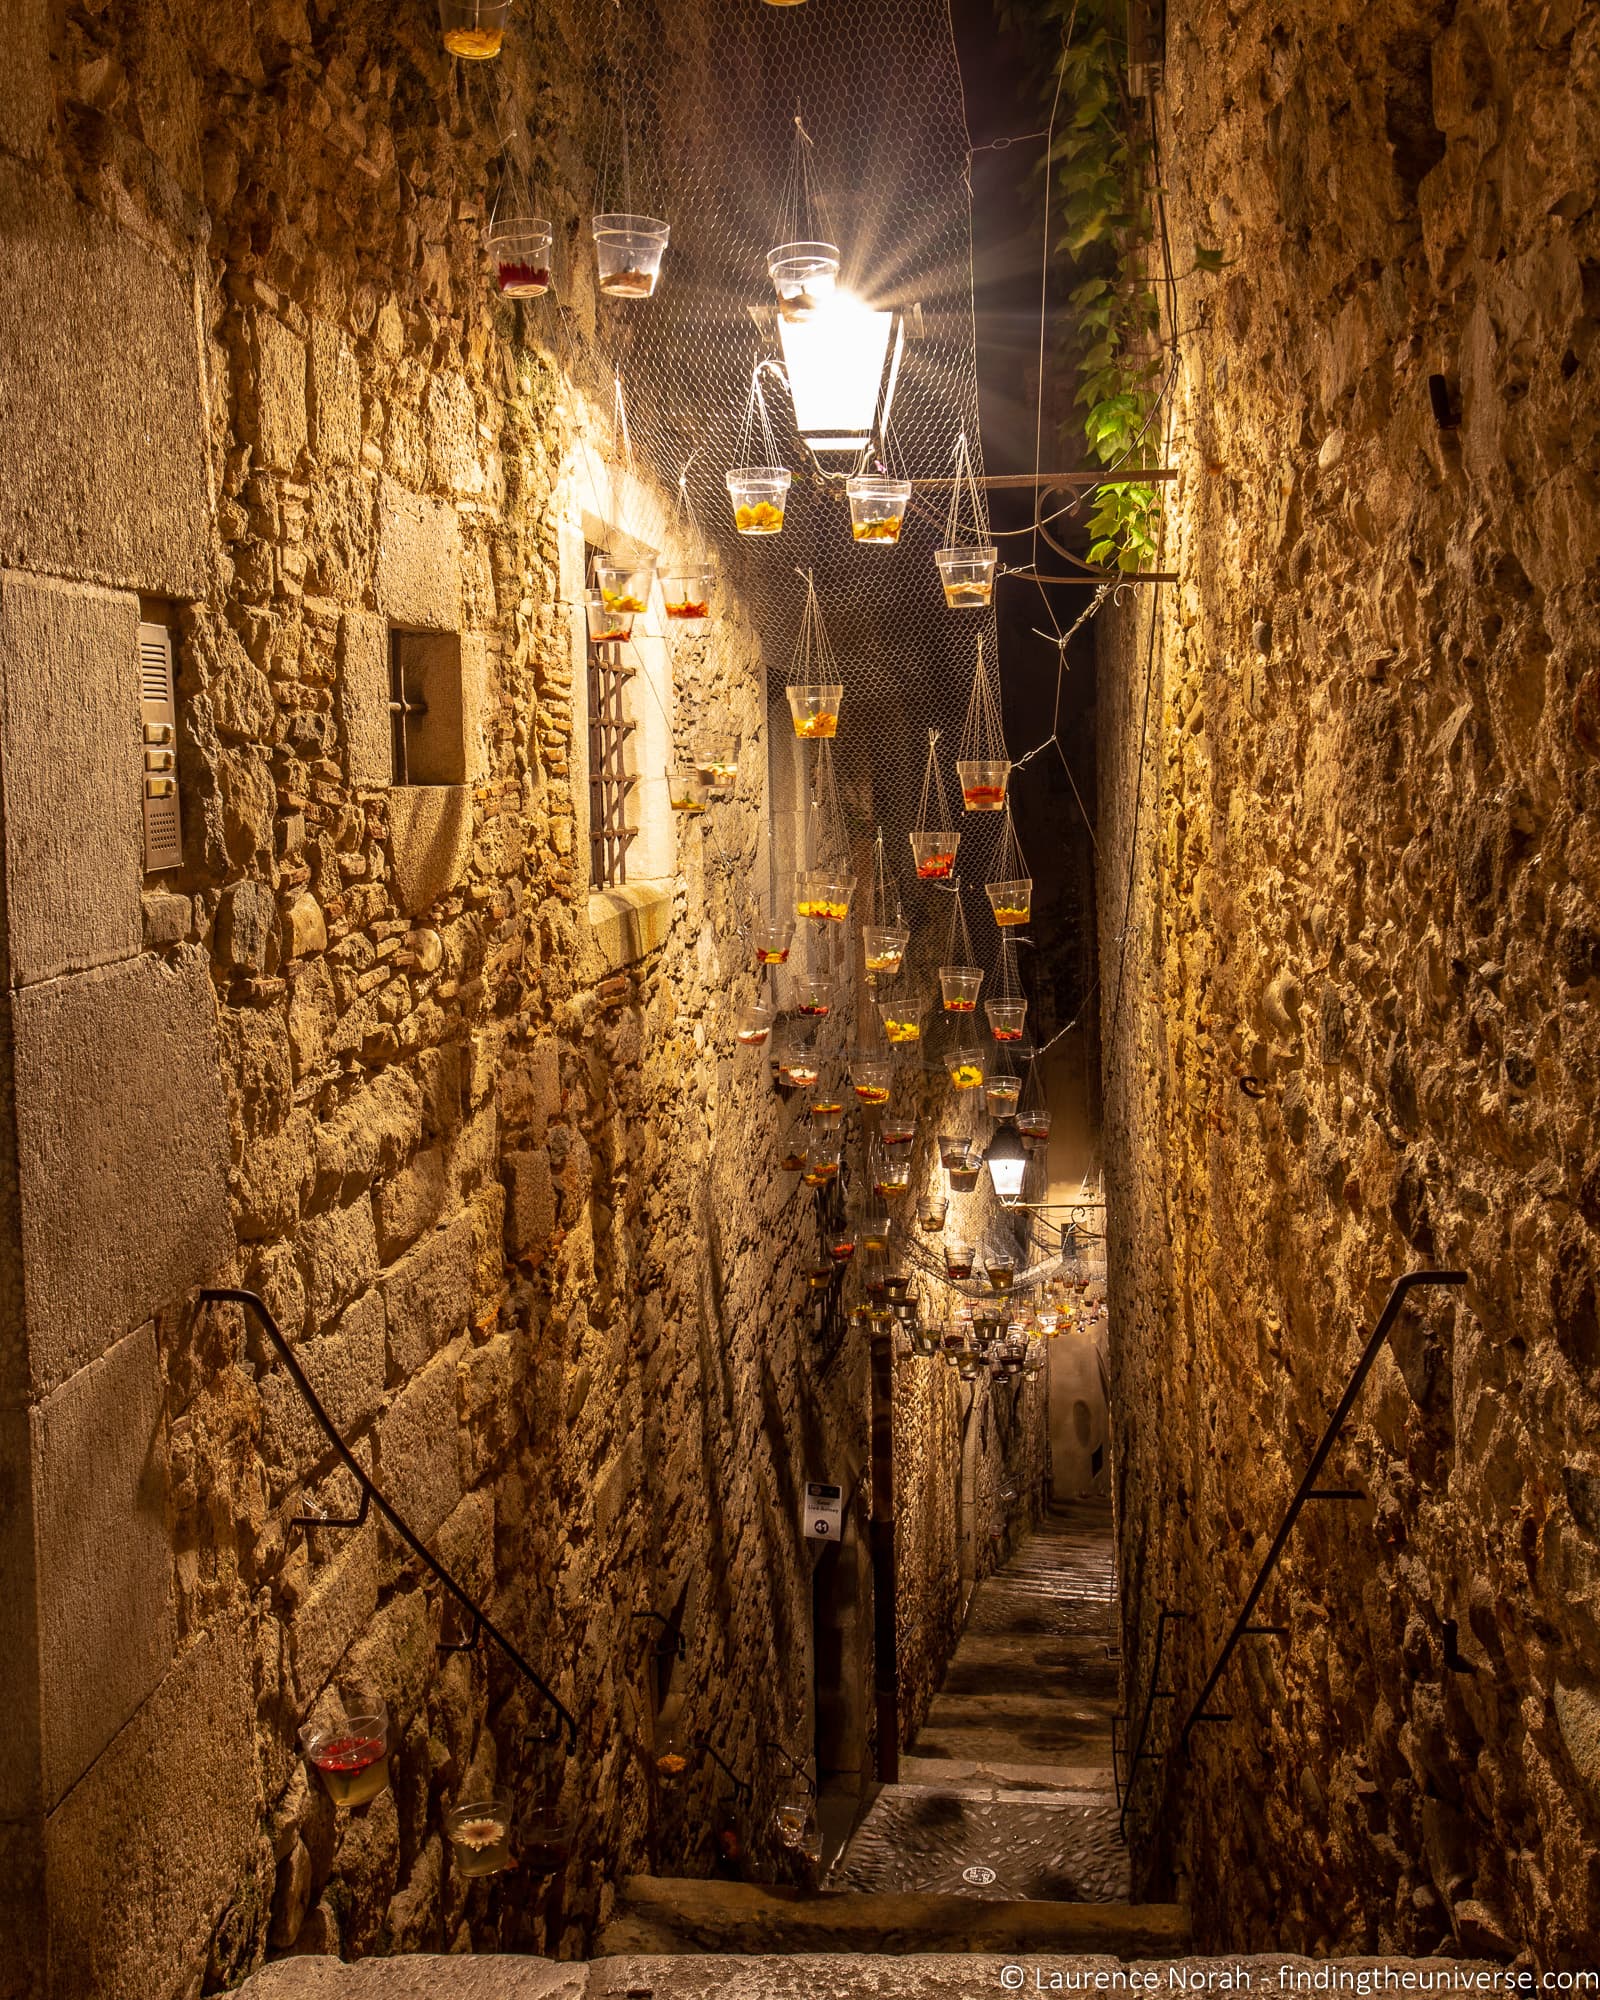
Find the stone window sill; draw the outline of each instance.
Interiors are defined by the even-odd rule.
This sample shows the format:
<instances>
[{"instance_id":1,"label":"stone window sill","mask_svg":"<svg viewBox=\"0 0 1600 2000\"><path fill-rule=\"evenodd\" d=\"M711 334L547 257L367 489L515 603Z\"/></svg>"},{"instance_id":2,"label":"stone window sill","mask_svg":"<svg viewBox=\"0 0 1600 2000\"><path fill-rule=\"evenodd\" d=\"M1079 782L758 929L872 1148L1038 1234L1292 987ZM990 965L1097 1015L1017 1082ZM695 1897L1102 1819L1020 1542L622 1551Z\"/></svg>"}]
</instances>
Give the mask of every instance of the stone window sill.
<instances>
[{"instance_id":1,"label":"stone window sill","mask_svg":"<svg viewBox=\"0 0 1600 2000\"><path fill-rule=\"evenodd\" d=\"M669 880L644 881L589 893L587 913L597 947L608 969L615 971L642 958L664 943L671 927L675 885Z\"/></svg>"}]
</instances>

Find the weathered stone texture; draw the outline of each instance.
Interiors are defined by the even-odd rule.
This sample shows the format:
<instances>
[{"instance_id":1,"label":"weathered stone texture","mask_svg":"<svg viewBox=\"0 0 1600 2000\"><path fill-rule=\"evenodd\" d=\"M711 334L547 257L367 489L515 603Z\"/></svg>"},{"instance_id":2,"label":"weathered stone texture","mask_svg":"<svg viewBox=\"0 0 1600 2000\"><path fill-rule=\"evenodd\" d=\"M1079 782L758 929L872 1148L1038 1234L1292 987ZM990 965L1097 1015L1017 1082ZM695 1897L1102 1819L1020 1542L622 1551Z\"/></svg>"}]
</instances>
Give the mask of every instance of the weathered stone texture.
<instances>
[{"instance_id":1,"label":"weathered stone texture","mask_svg":"<svg viewBox=\"0 0 1600 2000\"><path fill-rule=\"evenodd\" d=\"M54 1991L95 1994L99 2000L137 2000L183 1990L203 1963L223 1898L238 1891L258 1827L260 1807L252 1749L254 1707L246 1642L238 1629L219 1628L193 1646L51 1815L44 1833Z\"/></svg>"},{"instance_id":2,"label":"weathered stone texture","mask_svg":"<svg viewBox=\"0 0 1600 2000\"><path fill-rule=\"evenodd\" d=\"M199 343L192 283L130 232L85 208L63 190L8 161L0 161L0 435L7 441L0 490L0 563L177 596L201 595L212 541L208 531Z\"/></svg>"},{"instance_id":3,"label":"weathered stone texture","mask_svg":"<svg viewBox=\"0 0 1600 2000\"><path fill-rule=\"evenodd\" d=\"M1196 1614L1169 1635L1162 1676L1190 1704L1394 1276L1418 1264L1460 1266L1470 1283L1412 1308L1374 1371L1323 1483L1361 1489L1363 1504L1311 1508L1260 1611L1290 1637L1247 1641L1211 1705L1234 1719L1196 1731L1190 1763L1140 1781L1143 1860L1185 1870L1204 1938L1296 1948L1528 1949L1544 1963L1583 1962L1600 1930L1589 1708L1600 1681L1600 1541L1587 1499L1600 1406L1594 938L1600 936L1594 647L1596 413L1600 26L1591 10L1439 9L1407 2L1364 11L1188 8L1169 18L1163 145L1172 245L1217 244L1228 267L1186 285L1163 564L1181 580L1115 620L1102 649L1102 933L1118 1500L1130 1714L1149 1689L1158 1601Z\"/></svg>"},{"instance_id":4,"label":"weathered stone texture","mask_svg":"<svg viewBox=\"0 0 1600 2000\"><path fill-rule=\"evenodd\" d=\"M143 858L137 599L7 572L0 576L0 656L6 668L0 704L0 778L4 787L5 889L12 983L23 985L132 955L140 949Z\"/></svg>"},{"instance_id":5,"label":"weathered stone texture","mask_svg":"<svg viewBox=\"0 0 1600 2000\"><path fill-rule=\"evenodd\" d=\"M150 956L24 990L14 997L16 1075L22 1254L31 1364L36 1393L45 1393L190 1286L214 1278L232 1246L224 1186L226 1137L218 1069L214 1003L203 963L187 952L172 966Z\"/></svg>"},{"instance_id":6,"label":"weathered stone texture","mask_svg":"<svg viewBox=\"0 0 1600 2000\"><path fill-rule=\"evenodd\" d=\"M127 1335L32 1411L37 1561L47 1589L41 1603L40 1676L43 1689L43 1781L46 1806L54 1805L156 1685L171 1660L175 1640L171 1551L167 1520L163 1388L152 1326Z\"/></svg>"}]
</instances>

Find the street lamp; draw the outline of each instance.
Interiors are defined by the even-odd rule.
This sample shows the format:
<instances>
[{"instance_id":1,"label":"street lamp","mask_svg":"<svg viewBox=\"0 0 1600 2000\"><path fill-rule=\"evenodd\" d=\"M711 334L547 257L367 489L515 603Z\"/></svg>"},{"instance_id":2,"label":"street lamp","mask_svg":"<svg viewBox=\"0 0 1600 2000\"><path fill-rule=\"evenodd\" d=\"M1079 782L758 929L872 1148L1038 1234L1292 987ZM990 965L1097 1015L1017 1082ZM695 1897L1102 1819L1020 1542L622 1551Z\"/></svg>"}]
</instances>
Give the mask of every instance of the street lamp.
<instances>
[{"instance_id":1,"label":"street lamp","mask_svg":"<svg viewBox=\"0 0 1600 2000\"><path fill-rule=\"evenodd\" d=\"M836 292L817 301L815 309L805 318L778 317L778 330L798 431L812 452L862 453L887 424L905 337L904 320L893 311L875 310L847 292Z\"/></svg>"},{"instance_id":2,"label":"street lamp","mask_svg":"<svg viewBox=\"0 0 1600 2000\"><path fill-rule=\"evenodd\" d=\"M1028 1156L1020 1136L1009 1120L999 1124L983 1156L989 1170L996 1195L1004 1205L1014 1205L1020 1198Z\"/></svg>"}]
</instances>

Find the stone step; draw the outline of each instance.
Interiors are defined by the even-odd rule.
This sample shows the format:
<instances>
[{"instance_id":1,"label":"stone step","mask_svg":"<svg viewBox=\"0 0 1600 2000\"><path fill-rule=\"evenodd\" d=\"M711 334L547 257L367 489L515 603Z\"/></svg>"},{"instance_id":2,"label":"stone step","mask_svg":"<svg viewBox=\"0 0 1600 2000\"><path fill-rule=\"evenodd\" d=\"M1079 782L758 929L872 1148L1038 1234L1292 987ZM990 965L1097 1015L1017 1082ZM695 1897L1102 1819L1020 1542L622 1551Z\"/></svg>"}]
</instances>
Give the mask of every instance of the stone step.
<instances>
[{"instance_id":1,"label":"stone step","mask_svg":"<svg viewBox=\"0 0 1600 2000\"><path fill-rule=\"evenodd\" d=\"M615 1913L600 1937L598 1955L692 1953L721 1950L738 1955L848 1953L890 1956L925 1953L1091 1953L1145 1956L1184 1951L1189 1941L1188 1913L1181 1905L993 1899L946 1893L809 1892L797 1889L711 1880L634 1876L621 1883Z\"/></svg>"},{"instance_id":2,"label":"stone step","mask_svg":"<svg viewBox=\"0 0 1600 2000\"><path fill-rule=\"evenodd\" d=\"M422 1955L366 1960L347 1966L328 1958L302 1957L274 1961L238 1989L244 2000L962 2000L1017 1991L1027 2000L1045 1994L1094 2000L1129 1991L1124 1961L1105 1955L1028 1955L1017 1984L1002 1976L1018 1962L1003 1955L934 1954L898 1957L832 1953L821 1955L749 1956L720 1955L629 1956L565 1963L515 1956ZM1330 1962L1277 1954L1253 1957L1142 1961L1138 1968L1141 1983L1153 1975L1159 2000L1183 1993L1246 1992L1252 2000L1314 2000L1313 1973L1326 1981ZM1364 1974L1370 1993L1401 1989L1379 1983L1386 1974L1424 1973L1435 1983L1450 1975L1465 1993L1473 1974L1492 1969L1474 1962L1361 1957L1332 1961L1351 1994Z\"/></svg>"}]
</instances>

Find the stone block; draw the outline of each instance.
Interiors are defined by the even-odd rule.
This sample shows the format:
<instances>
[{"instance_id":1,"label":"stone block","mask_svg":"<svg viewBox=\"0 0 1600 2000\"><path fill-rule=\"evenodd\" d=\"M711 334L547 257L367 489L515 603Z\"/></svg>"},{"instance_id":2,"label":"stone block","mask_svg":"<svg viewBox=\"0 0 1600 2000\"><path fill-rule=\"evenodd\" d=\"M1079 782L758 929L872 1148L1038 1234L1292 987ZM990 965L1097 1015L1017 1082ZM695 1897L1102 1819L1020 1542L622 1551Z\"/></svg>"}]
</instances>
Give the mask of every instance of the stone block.
<instances>
[{"instance_id":1,"label":"stone block","mask_svg":"<svg viewBox=\"0 0 1600 2000\"><path fill-rule=\"evenodd\" d=\"M0 1478L0 1686L6 1693L0 1704L0 1826L42 1809L39 1787L41 1730L35 1540L32 1481L21 1470L30 1464L29 1412L17 1408L0 1410L0 1466L17 1469L14 1475ZM0 1974L0 1995L7 1991Z\"/></svg>"},{"instance_id":2,"label":"stone block","mask_svg":"<svg viewBox=\"0 0 1600 2000\"><path fill-rule=\"evenodd\" d=\"M23 1818L0 1817L0 1935L7 1947L0 1957L0 2000L38 2000L48 1989L46 1926L39 1919L45 1900L42 1816L36 1813Z\"/></svg>"},{"instance_id":3,"label":"stone block","mask_svg":"<svg viewBox=\"0 0 1600 2000\"><path fill-rule=\"evenodd\" d=\"M255 397L255 440L260 461L271 469L287 472L296 470L308 443L307 358L305 343L271 314L257 313L254 331Z\"/></svg>"},{"instance_id":4,"label":"stone block","mask_svg":"<svg viewBox=\"0 0 1600 2000\"><path fill-rule=\"evenodd\" d=\"M474 1257L471 1217L459 1215L448 1227L435 1230L383 1274L380 1284L387 1308L387 1341L391 1374L396 1380L413 1376L450 1338L466 1329L471 1307Z\"/></svg>"},{"instance_id":5,"label":"stone block","mask_svg":"<svg viewBox=\"0 0 1600 2000\"><path fill-rule=\"evenodd\" d=\"M229 1625L203 1636L183 1657L46 1821L44 1841L53 1990L60 1995L94 1995L96 2000L137 2000L190 1990L219 1914L237 1892L257 1836L258 1782L249 1650L242 1631Z\"/></svg>"},{"instance_id":6,"label":"stone block","mask_svg":"<svg viewBox=\"0 0 1600 2000\"><path fill-rule=\"evenodd\" d=\"M318 460L325 465L350 466L358 461L361 443L361 399L359 370L352 351L340 329L325 320L314 319L311 328L309 389L310 393L311 444Z\"/></svg>"},{"instance_id":7,"label":"stone block","mask_svg":"<svg viewBox=\"0 0 1600 2000\"><path fill-rule=\"evenodd\" d=\"M643 882L590 893L586 909L597 951L605 967L613 972L641 959L664 944L671 928L674 895L670 883Z\"/></svg>"},{"instance_id":8,"label":"stone block","mask_svg":"<svg viewBox=\"0 0 1600 2000\"><path fill-rule=\"evenodd\" d=\"M389 636L385 619L373 614L353 611L342 614L339 627L337 700L339 717L348 755L350 783L357 787L387 787L393 776L392 728L390 710Z\"/></svg>"},{"instance_id":9,"label":"stone block","mask_svg":"<svg viewBox=\"0 0 1600 2000\"><path fill-rule=\"evenodd\" d=\"M350 1305L330 1332L297 1345L296 1358L339 1433L348 1442L381 1408L385 1381L385 1315L382 1295L375 1288ZM301 1476L329 1452L328 1442L287 1373L277 1368L263 1377L259 1385L263 1412L261 1450L268 1465L293 1477Z\"/></svg>"},{"instance_id":10,"label":"stone block","mask_svg":"<svg viewBox=\"0 0 1600 2000\"><path fill-rule=\"evenodd\" d=\"M301 1709L308 1709L331 1678L352 1643L366 1628L376 1611L378 1595L378 1530L376 1516L372 1517L358 1530L335 1535L338 1551L319 1568L290 1622L289 1634L296 1698Z\"/></svg>"},{"instance_id":11,"label":"stone block","mask_svg":"<svg viewBox=\"0 0 1600 2000\"><path fill-rule=\"evenodd\" d=\"M26 158L38 159L46 147L55 97L49 47L49 11L45 0L17 0L7 11L6 63L0 67L0 150Z\"/></svg>"},{"instance_id":12,"label":"stone block","mask_svg":"<svg viewBox=\"0 0 1600 2000\"><path fill-rule=\"evenodd\" d=\"M378 1429L378 1482L395 1508L421 1538L429 1538L456 1505L462 1494L457 1437L457 1371L463 1342L457 1341L440 1353L396 1398Z\"/></svg>"},{"instance_id":13,"label":"stone block","mask_svg":"<svg viewBox=\"0 0 1600 2000\"><path fill-rule=\"evenodd\" d=\"M351 1650L344 1675L350 1686L378 1693L385 1702L397 1735L403 1734L412 1717L420 1710L440 1669L424 1590L414 1587L396 1590L386 1601L365 1636Z\"/></svg>"},{"instance_id":14,"label":"stone block","mask_svg":"<svg viewBox=\"0 0 1600 2000\"><path fill-rule=\"evenodd\" d=\"M31 1436L40 1596L39 1674L42 1694L44 1803L53 1806L149 1695L171 1663L175 1640L171 1549L166 1524L167 1461L161 1371L151 1324L117 1342L31 1411Z\"/></svg>"},{"instance_id":15,"label":"stone block","mask_svg":"<svg viewBox=\"0 0 1600 2000\"><path fill-rule=\"evenodd\" d=\"M204 596L213 542L203 435L199 337L192 284L132 235L10 161L2 161L0 176L0 564L190 599Z\"/></svg>"},{"instance_id":16,"label":"stone block","mask_svg":"<svg viewBox=\"0 0 1600 2000\"><path fill-rule=\"evenodd\" d=\"M453 632L460 628L462 551L458 517L453 507L406 492L393 481L385 480L380 498L377 590L379 609L391 624L420 631Z\"/></svg>"},{"instance_id":17,"label":"stone block","mask_svg":"<svg viewBox=\"0 0 1600 2000\"><path fill-rule=\"evenodd\" d=\"M380 1270L370 1200L363 1195L350 1205L307 1218L301 1228L298 1246L306 1287L308 1317L315 1328L325 1326L339 1310L371 1285Z\"/></svg>"},{"instance_id":18,"label":"stone block","mask_svg":"<svg viewBox=\"0 0 1600 2000\"><path fill-rule=\"evenodd\" d=\"M444 1205L446 1180L443 1150L436 1145L417 1154L410 1163L391 1178L380 1183L374 1191L374 1212L380 1255L389 1261L395 1258L436 1222Z\"/></svg>"},{"instance_id":19,"label":"stone block","mask_svg":"<svg viewBox=\"0 0 1600 2000\"><path fill-rule=\"evenodd\" d=\"M150 955L24 990L14 998L15 1089L25 1321L34 1394L43 1396L165 1305L213 1276L234 1248L227 1199L228 1131L218 1057L215 1002L204 956L188 947L171 963Z\"/></svg>"},{"instance_id":20,"label":"stone block","mask_svg":"<svg viewBox=\"0 0 1600 2000\"><path fill-rule=\"evenodd\" d=\"M556 1225L556 1197L549 1156L545 1149L539 1148L506 1153L503 1163L507 1181L506 1242L508 1254L515 1260L535 1260L542 1254Z\"/></svg>"},{"instance_id":21,"label":"stone block","mask_svg":"<svg viewBox=\"0 0 1600 2000\"><path fill-rule=\"evenodd\" d=\"M9 572L0 577L0 779L5 797L4 864L13 984L22 985L135 955L142 942L142 820L137 599Z\"/></svg>"},{"instance_id":22,"label":"stone block","mask_svg":"<svg viewBox=\"0 0 1600 2000\"><path fill-rule=\"evenodd\" d=\"M413 916L421 916L461 881L470 858L473 827L472 793L466 786L416 786L391 790L388 803L395 888L403 908Z\"/></svg>"},{"instance_id":23,"label":"stone block","mask_svg":"<svg viewBox=\"0 0 1600 2000\"><path fill-rule=\"evenodd\" d=\"M270 889L263 882L247 879L233 883L223 891L219 904L215 930L218 953L224 963L237 972L258 976L272 968L277 913Z\"/></svg>"},{"instance_id":24,"label":"stone block","mask_svg":"<svg viewBox=\"0 0 1600 2000\"><path fill-rule=\"evenodd\" d=\"M368 1187L377 1175L395 1172L416 1145L421 1135L421 1092L405 1069L393 1066L344 1101L317 1129L315 1147L317 1197L325 1201L341 1195L354 1200L358 1182Z\"/></svg>"}]
</instances>

